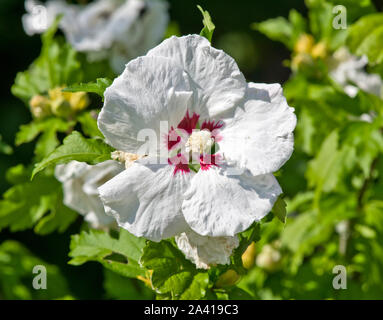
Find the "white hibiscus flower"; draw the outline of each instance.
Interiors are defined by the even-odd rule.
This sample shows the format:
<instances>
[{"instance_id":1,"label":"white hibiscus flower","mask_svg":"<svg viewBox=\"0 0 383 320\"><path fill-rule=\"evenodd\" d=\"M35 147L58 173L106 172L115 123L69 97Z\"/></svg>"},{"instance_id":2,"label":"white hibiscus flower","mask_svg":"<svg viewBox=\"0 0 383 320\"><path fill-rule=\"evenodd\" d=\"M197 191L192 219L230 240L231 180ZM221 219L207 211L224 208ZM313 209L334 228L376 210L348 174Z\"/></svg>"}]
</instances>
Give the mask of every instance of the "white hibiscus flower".
<instances>
[{"instance_id":1,"label":"white hibiscus flower","mask_svg":"<svg viewBox=\"0 0 383 320\"><path fill-rule=\"evenodd\" d=\"M111 65L116 72L120 73L128 61L145 53L162 39L169 20L166 1L158 0L98 0L86 6L78 5L70 5L61 0L49 0L45 6L34 0L26 0L26 8L29 13L23 16L23 24L27 34L41 33L48 28L58 14L64 14L60 26L71 45L78 51L87 53L90 60L99 60L109 58Z\"/></svg>"},{"instance_id":2,"label":"white hibiscus flower","mask_svg":"<svg viewBox=\"0 0 383 320\"><path fill-rule=\"evenodd\" d=\"M128 63L125 70L105 92L105 102L98 119L98 125L109 143L118 150L126 153L141 154L144 146L157 152L136 161L124 171L100 187L99 192L107 213L113 215L120 226L134 234L155 241L186 233L191 229L200 236L217 237L234 237L270 212L276 199L282 191L273 174L289 159L293 150L293 133L296 123L295 109L288 107L280 85L247 83L233 59L222 51L213 48L205 38L196 35L182 37L171 37L145 55ZM152 129L160 139L147 142L136 138L146 129ZM166 121L170 129L163 134L162 121ZM198 241L189 238L191 249L198 245ZM164 149L167 156L166 160L155 158L164 156ZM202 255L201 261L213 262ZM189 162L198 159L198 165Z\"/></svg>"},{"instance_id":3,"label":"white hibiscus flower","mask_svg":"<svg viewBox=\"0 0 383 320\"><path fill-rule=\"evenodd\" d=\"M368 60L366 56L363 56L359 58L350 53L347 48L343 47L334 52L330 65L330 76L344 88L345 93L351 97L355 97L360 89L364 91L380 97L382 96L382 90L383 82L379 75L375 74L369 74L363 69L368 65Z\"/></svg>"},{"instance_id":4,"label":"white hibiscus flower","mask_svg":"<svg viewBox=\"0 0 383 320\"><path fill-rule=\"evenodd\" d=\"M97 188L119 173L124 170L124 166L118 162L110 160L94 165L89 165L83 162L72 161L67 164L57 165L55 169L55 176L63 184L64 204L70 208L84 215L86 221L94 228L101 228L113 226L116 222L113 218L105 214L104 208L98 194Z\"/></svg>"}]
</instances>

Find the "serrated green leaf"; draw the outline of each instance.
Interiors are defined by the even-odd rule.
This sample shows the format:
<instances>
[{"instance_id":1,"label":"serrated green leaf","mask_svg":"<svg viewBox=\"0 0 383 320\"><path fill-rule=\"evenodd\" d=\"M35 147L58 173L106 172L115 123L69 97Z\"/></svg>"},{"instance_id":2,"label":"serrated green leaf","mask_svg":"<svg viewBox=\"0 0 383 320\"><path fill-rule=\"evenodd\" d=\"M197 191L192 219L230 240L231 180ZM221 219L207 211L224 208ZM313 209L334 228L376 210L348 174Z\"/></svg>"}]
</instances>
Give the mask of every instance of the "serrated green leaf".
<instances>
[{"instance_id":1,"label":"serrated green leaf","mask_svg":"<svg viewBox=\"0 0 383 320\"><path fill-rule=\"evenodd\" d=\"M19 131L16 135L15 142L16 146L33 141L35 139L39 136L36 145L34 152L37 158L37 161L40 160L49 154L59 145L59 141L57 135L61 132L66 132L72 129L75 123L72 121L66 121L62 119L58 118L51 118L36 122L35 121L25 125L21 125Z\"/></svg>"},{"instance_id":2,"label":"serrated green leaf","mask_svg":"<svg viewBox=\"0 0 383 320\"><path fill-rule=\"evenodd\" d=\"M204 28L201 30L200 35L204 37L210 41L211 43L212 38L215 28L215 26L208 11L203 10L201 6L197 5L197 7L201 12L203 17L203 21Z\"/></svg>"},{"instance_id":3,"label":"serrated green leaf","mask_svg":"<svg viewBox=\"0 0 383 320\"><path fill-rule=\"evenodd\" d=\"M144 238L140 238L133 235L127 231L121 228L120 231L120 235L119 240L124 249L124 254L129 257L134 259L135 261L139 261L140 258L143 252L143 248L144 248L146 244L146 240Z\"/></svg>"},{"instance_id":4,"label":"serrated green leaf","mask_svg":"<svg viewBox=\"0 0 383 320\"><path fill-rule=\"evenodd\" d=\"M92 230L88 232L83 232L80 234L72 236L69 255L72 259L68 263L77 266L89 261L96 261L100 263L105 267L125 277L130 277L145 276L145 271L139 265L135 259L140 256L145 241L141 239L135 239L132 235L128 236L125 231L120 232L120 238L118 239L112 238L106 231ZM118 259L119 256L124 259Z\"/></svg>"},{"instance_id":5,"label":"serrated green leaf","mask_svg":"<svg viewBox=\"0 0 383 320\"><path fill-rule=\"evenodd\" d=\"M39 220L34 229L35 233L41 235L46 235L56 231L60 233L64 232L78 217L78 214L74 211L63 205L62 201L64 201L60 195L56 197L53 196L49 198L49 204L50 212Z\"/></svg>"},{"instance_id":6,"label":"serrated green leaf","mask_svg":"<svg viewBox=\"0 0 383 320\"><path fill-rule=\"evenodd\" d=\"M67 131L70 127L74 125L74 122L69 122L59 118L52 118L48 119L23 125L20 126L19 131L16 135L15 142L16 146L33 141L39 134L51 128L58 132L63 132Z\"/></svg>"},{"instance_id":7,"label":"serrated green leaf","mask_svg":"<svg viewBox=\"0 0 383 320\"><path fill-rule=\"evenodd\" d=\"M207 273L197 273L193 278L191 283L187 289L181 294L180 299L183 300L190 300L195 299L196 296L204 297L206 295L206 291L209 283L209 277Z\"/></svg>"},{"instance_id":8,"label":"serrated green leaf","mask_svg":"<svg viewBox=\"0 0 383 320\"><path fill-rule=\"evenodd\" d=\"M173 299L201 299L206 294L206 290L208 283L208 273L199 271L195 267L190 261L186 260L182 253L168 241L162 241L158 243L152 242L148 242L144 249L143 254L140 260L140 264L147 269L152 271L151 282L157 293L162 294L170 294Z\"/></svg>"},{"instance_id":9,"label":"serrated green leaf","mask_svg":"<svg viewBox=\"0 0 383 320\"><path fill-rule=\"evenodd\" d=\"M114 149L99 139L86 139L78 131L73 131L70 135L65 138L62 145L57 148L40 162L36 164L32 174L32 179L38 173L50 166L70 162L68 161L76 160L82 162L86 162L90 164L96 164L110 159L110 155L113 150Z\"/></svg>"},{"instance_id":10,"label":"serrated green leaf","mask_svg":"<svg viewBox=\"0 0 383 320\"><path fill-rule=\"evenodd\" d=\"M95 93L97 94L104 99L104 93L107 87L111 85L113 81L107 78L99 78L94 82L84 83L74 84L62 90L65 92L82 92Z\"/></svg>"},{"instance_id":11,"label":"serrated green leaf","mask_svg":"<svg viewBox=\"0 0 383 320\"><path fill-rule=\"evenodd\" d=\"M61 188L61 184L51 175L42 175L30 182L30 170L29 170L20 165L10 169L7 175L7 179L12 183L16 184L5 192L1 201L0 199L0 229L9 228L12 232L19 231L35 227L35 232L39 234L47 234L56 230L63 233L78 215L73 211L63 206L62 201L63 201Z\"/></svg>"}]
</instances>

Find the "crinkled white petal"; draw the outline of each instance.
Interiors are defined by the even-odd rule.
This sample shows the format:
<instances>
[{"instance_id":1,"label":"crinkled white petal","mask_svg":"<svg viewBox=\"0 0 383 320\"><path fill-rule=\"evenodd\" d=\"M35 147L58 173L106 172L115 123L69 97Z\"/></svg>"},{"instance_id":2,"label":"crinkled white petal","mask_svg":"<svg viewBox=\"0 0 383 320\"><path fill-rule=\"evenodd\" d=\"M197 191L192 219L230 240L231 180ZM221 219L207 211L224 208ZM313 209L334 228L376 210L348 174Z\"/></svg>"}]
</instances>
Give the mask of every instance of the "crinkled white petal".
<instances>
[{"instance_id":1,"label":"crinkled white petal","mask_svg":"<svg viewBox=\"0 0 383 320\"><path fill-rule=\"evenodd\" d=\"M359 58L350 54L346 49L342 48L334 53L335 66L330 71L330 76L344 88L346 94L353 98L357 95L359 89L380 97L382 96L382 89L383 83L381 77L377 74L368 74L364 69L368 63L368 59L365 55Z\"/></svg>"},{"instance_id":2,"label":"crinkled white petal","mask_svg":"<svg viewBox=\"0 0 383 320\"><path fill-rule=\"evenodd\" d=\"M283 94L283 90L279 84L261 84L249 83L245 102L243 107L237 107L234 118L225 120L225 126L220 133L223 139L219 142L220 150L228 163L238 167L250 170L253 175L257 175L269 173L277 171L290 157L293 151L294 140L293 131L296 125L296 118L293 108L289 107Z\"/></svg>"},{"instance_id":3,"label":"crinkled white petal","mask_svg":"<svg viewBox=\"0 0 383 320\"><path fill-rule=\"evenodd\" d=\"M166 2L160 0L144 1L139 1L145 5L141 5L140 10L136 10L138 14L129 27L121 28L121 25L126 19L124 11L128 13L132 10L126 6L125 6L124 10L119 11L115 21L116 28L118 32L114 33L115 38L110 55L110 63L112 67L117 73L121 73L124 69L128 61L142 55L146 54L148 50L156 45L162 40L168 24L169 18L167 11L168 6ZM117 20L122 20L121 22Z\"/></svg>"},{"instance_id":4,"label":"crinkled white petal","mask_svg":"<svg viewBox=\"0 0 383 320\"><path fill-rule=\"evenodd\" d=\"M163 135L167 133L171 126L176 127L186 113L187 109L191 110L192 104L193 92L186 73L169 59L158 57L140 57L130 62L121 76L115 79L112 85L106 89L104 105L98 118L98 125L109 144L117 149L125 152L142 154L142 146L148 146L150 152L161 149L164 139ZM168 130L161 130L161 121L167 122ZM145 135L149 137L148 141L144 140Z\"/></svg>"},{"instance_id":5,"label":"crinkled white petal","mask_svg":"<svg viewBox=\"0 0 383 320\"><path fill-rule=\"evenodd\" d=\"M230 264L230 257L232 254L234 249L238 247L239 243L239 240L237 236L231 237L216 237L202 236L190 230L175 237L175 240L180 250L185 254L186 258L193 262L197 268L204 269L208 269L210 265L223 264Z\"/></svg>"},{"instance_id":6,"label":"crinkled white petal","mask_svg":"<svg viewBox=\"0 0 383 320\"><path fill-rule=\"evenodd\" d=\"M25 31L29 35L44 32L52 23L58 14L63 14L60 26L68 41L77 51L86 52L91 61L99 60L108 58L112 67L116 73L122 72L126 63L137 56L145 54L148 50L160 42L166 30L169 19L168 6L164 0L97 0L87 5L72 5L60 0L51 0L44 4L34 0L26 0L25 5L27 12L22 19Z\"/></svg>"},{"instance_id":7,"label":"crinkled white petal","mask_svg":"<svg viewBox=\"0 0 383 320\"><path fill-rule=\"evenodd\" d=\"M65 205L83 215L93 228L105 227L114 223L114 219L106 215L103 205L99 197L97 188L124 170L124 166L116 161L107 161L94 165L89 165L83 162L72 161L66 164L56 166L55 173L56 178L63 184L64 202Z\"/></svg>"},{"instance_id":8,"label":"crinkled white petal","mask_svg":"<svg viewBox=\"0 0 383 320\"><path fill-rule=\"evenodd\" d=\"M148 3L143 0L98 0L84 7L79 12L72 24L65 26L64 31L69 41L76 50L86 52L99 51L105 49L111 49L113 45L120 43L122 45L128 45L134 43L134 39L139 36L132 29L135 24L139 22L142 12L148 10ZM141 33L146 30L140 30Z\"/></svg>"},{"instance_id":9,"label":"crinkled white petal","mask_svg":"<svg viewBox=\"0 0 383 320\"><path fill-rule=\"evenodd\" d=\"M216 237L225 236L233 236L247 229L253 223L260 220L270 212L278 196L282 191L275 177L271 174L253 176L247 172L240 173L233 169L222 165L220 168L213 167L205 171L201 170L193 177L190 187L184 195L184 200L182 206L182 211L189 226L200 235Z\"/></svg>"},{"instance_id":10,"label":"crinkled white petal","mask_svg":"<svg viewBox=\"0 0 383 320\"><path fill-rule=\"evenodd\" d=\"M114 178L103 185L98 189L107 213L113 216L116 220L119 226L127 230L138 237L142 236L153 241L159 241L179 234L187 229L187 225L181 211L181 206L184 193L190 183L191 173L180 174L180 173L174 174L174 166L158 164L149 164L140 160Z\"/></svg>"},{"instance_id":11,"label":"crinkled white petal","mask_svg":"<svg viewBox=\"0 0 383 320\"><path fill-rule=\"evenodd\" d=\"M189 35L182 37L172 37L163 41L162 43L148 52L147 56L159 56L171 59L187 72L196 84L198 88L199 98L199 113L206 117L224 117L228 112L232 111L235 107L244 97L246 90L246 81L233 58L222 51L211 47L210 42L205 38L198 35Z\"/></svg>"}]
</instances>

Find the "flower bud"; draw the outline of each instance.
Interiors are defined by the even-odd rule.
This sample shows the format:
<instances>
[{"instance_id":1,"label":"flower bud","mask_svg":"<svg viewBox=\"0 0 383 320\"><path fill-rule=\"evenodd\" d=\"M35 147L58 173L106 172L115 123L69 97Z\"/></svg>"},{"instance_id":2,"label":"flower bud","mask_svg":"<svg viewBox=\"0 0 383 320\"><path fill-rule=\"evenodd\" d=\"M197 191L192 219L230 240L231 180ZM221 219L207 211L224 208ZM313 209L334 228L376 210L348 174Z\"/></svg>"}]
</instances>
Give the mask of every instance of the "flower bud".
<instances>
[{"instance_id":1,"label":"flower bud","mask_svg":"<svg viewBox=\"0 0 383 320\"><path fill-rule=\"evenodd\" d=\"M76 112L80 111L86 108L89 104L89 100L87 94L84 92L62 92L63 87L58 87L53 89L49 90L49 97L51 101L52 111L55 115L62 117L67 117L72 114Z\"/></svg>"},{"instance_id":2,"label":"flower bud","mask_svg":"<svg viewBox=\"0 0 383 320\"><path fill-rule=\"evenodd\" d=\"M302 53L304 53L309 54L311 51L314 45L314 41L315 43L313 36L308 34L304 34L302 35L301 35L296 43L295 42L294 51L299 54Z\"/></svg>"},{"instance_id":3,"label":"flower bud","mask_svg":"<svg viewBox=\"0 0 383 320\"><path fill-rule=\"evenodd\" d=\"M219 288L231 286L235 285L240 279L240 275L235 271L231 269L230 269L221 275L220 276L215 284L215 286Z\"/></svg>"},{"instance_id":4,"label":"flower bud","mask_svg":"<svg viewBox=\"0 0 383 320\"><path fill-rule=\"evenodd\" d=\"M327 46L325 42L318 42L312 49L311 54L314 59L321 58L321 59L325 59L327 55Z\"/></svg>"},{"instance_id":5,"label":"flower bud","mask_svg":"<svg viewBox=\"0 0 383 320\"><path fill-rule=\"evenodd\" d=\"M57 87L48 91L50 102L51 100L51 105L52 113L57 116L64 117L68 117L71 113L71 108L70 103L63 92L61 87Z\"/></svg>"},{"instance_id":6,"label":"flower bud","mask_svg":"<svg viewBox=\"0 0 383 320\"><path fill-rule=\"evenodd\" d=\"M276 247L279 246L276 242L272 245L268 244L264 245L261 251L258 255L256 259L256 265L261 268L267 271L272 272L277 271L281 266L282 255Z\"/></svg>"},{"instance_id":7,"label":"flower bud","mask_svg":"<svg viewBox=\"0 0 383 320\"><path fill-rule=\"evenodd\" d=\"M247 248L243 254L242 257L242 261L243 267L247 269L251 269L254 266L255 262L256 249L255 242L252 242Z\"/></svg>"},{"instance_id":8,"label":"flower bud","mask_svg":"<svg viewBox=\"0 0 383 320\"><path fill-rule=\"evenodd\" d=\"M61 117L67 117L72 113L71 110L70 103L64 99L58 99L60 100L55 100L51 102L52 112L55 115Z\"/></svg>"},{"instance_id":9,"label":"flower bud","mask_svg":"<svg viewBox=\"0 0 383 320\"><path fill-rule=\"evenodd\" d=\"M73 93L67 92L66 94L68 95L70 104L72 110L76 111L80 111L85 109L89 104L89 100L88 95L84 92L77 92Z\"/></svg>"},{"instance_id":10,"label":"flower bud","mask_svg":"<svg viewBox=\"0 0 383 320\"><path fill-rule=\"evenodd\" d=\"M29 103L30 105L32 115L36 118L43 118L48 116L51 115L51 108L50 103L48 98L41 95L37 95L33 97L32 97Z\"/></svg>"}]
</instances>

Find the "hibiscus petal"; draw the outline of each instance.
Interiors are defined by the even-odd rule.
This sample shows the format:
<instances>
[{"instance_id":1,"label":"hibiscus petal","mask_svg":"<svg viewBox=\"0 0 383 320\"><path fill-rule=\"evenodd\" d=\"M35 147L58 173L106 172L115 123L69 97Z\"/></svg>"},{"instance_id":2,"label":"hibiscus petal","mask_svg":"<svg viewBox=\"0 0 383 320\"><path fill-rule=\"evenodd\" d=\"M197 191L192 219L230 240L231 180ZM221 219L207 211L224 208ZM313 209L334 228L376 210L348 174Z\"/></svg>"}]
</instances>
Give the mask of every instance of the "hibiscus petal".
<instances>
[{"instance_id":1,"label":"hibiscus petal","mask_svg":"<svg viewBox=\"0 0 383 320\"><path fill-rule=\"evenodd\" d=\"M111 215L116 219L119 226L139 237L142 236L153 241L158 241L172 237L186 230L187 226L181 211L183 195L190 183L191 173L183 173L179 172L174 175L174 166L167 164L147 164L148 161L135 162L136 163L126 170L99 188L100 196L104 204L106 212Z\"/></svg>"},{"instance_id":2,"label":"hibiscus petal","mask_svg":"<svg viewBox=\"0 0 383 320\"><path fill-rule=\"evenodd\" d=\"M128 61L142 55L145 55L148 50L158 44L163 38L169 21L168 8L168 3L164 1L158 0L142 1L144 0L129 0L119 9L113 17L113 28L109 32L109 36L116 38L111 50L110 61L111 65L117 73L121 73ZM130 24L129 20L133 21Z\"/></svg>"},{"instance_id":3,"label":"hibiscus petal","mask_svg":"<svg viewBox=\"0 0 383 320\"><path fill-rule=\"evenodd\" d=\"M246 81L233 58L232 58L221 50L218 50L212 47L207 39L198 35L190 35L182 37L172 37L164 41L159 45L148 52L146 56L159 56L169 58L176 62L182 68L186 71L197 85L199 93L201 99L199 104L201 109L196 112L206 117L218 117L233 109L244 97L246 90Z\"/></svg>"},{"instance_id":4,"label":"hibiscus petal","mask_svg":"<svg viewBox=\"0 0 383 320\"><path fill-rule=\"evenodd\" d=\"M187 74L170 60L158 57L140 57L130 62L124 71L105 92L105 102L98 119L98 126L110 144L117 149L131 153L137 153L141 146L148 143L137 139L140 131L147 130L155 134L155 139L149 139L150 148L158 150L163 143L162 135L167 133L171 126L175 127L185 115L187 108L191 108L192 96L193 95ZM160 131L162 121L167 121L169 129L164 132Z\"/></svg>"},{"instance_id":5,"label":"hibiscus petal","mask_svg":"<svg viewBox=\"0 0 383 320\"><path fill-rule=\"evenodd\" d=\"M232 236L247 229L253 223L260 220L270 212L278 196L282 191L275 177L271 174L253 176L247 172L234 175L235 171L231 171L232 168L220 166L221 168L212 167L205 171L201 170L193 177L190 187L184 195L185 200L183 202L182 211L188 224L193 230L201 235L217 237L224 236Z\"/></svg>"},{"instance_id":6,"label":"hibiscus petal","mask_svg":"<svg viewBox=\"0 0 383 320\"><path fill-rule=\"evenodd\" d=\"M277 171L290 157L293 151L294 138L293 137L293 131L296 125L296 117L294 113L294 109L289 107L283 94L280 84L261 84L249 83L246 100L243 108L237 108L234 118L225 122L225 126L220 133L222 138L219 143L220 149L228 163L236 166L240 168L249 169L253 175L258 175Z\"/></svg>"},{"instance_id":7,"label":"hibiscus petal","mask_svg":"<svg viewBox=\"0 0 383 320\"><path fill-rule=\"evenodd\" d=\"M202 236L191 230L189 230L175 237L177 245L181 251L185 254L186 258L193 262L197 268L208 269L210 265L221 264L230 264L230 257L234 249L238 247L239 243L238 237L216 237Z\"/></svg>"},{"instance_id":8,"label":"hibiscus petal","mask_svg":"<svg viewBox=\"0 0 383 320\"><path fill-rule=\"evenodd\" d=\"M64 204L70 208L85 216L85 220L89 222L93 228L105 227L114 223L114 219L106 214L102 203L99 197L97 188L104 183L115 176L123 170L124 166L118 162L110 160L94 165L89 165L82 162L72 161L67 164L55 166L55 177L63 184Z\"/></svg>"},{"instance_id":9,"label":"hibiscus petal","mask_svg":"<svg viewBox=\"0 0 383 320\"><path fill-rule=\"evenodd\" d=\"M82 189L83 185L83 181L82 177L85 173L89 165L83 162L72 161L66 164L57 165L55 169L55 176L63 185L63 194L64 198L63 201L66 206L78 212L83 215L86 215L90 210L89 204L87 196Z\"/></svg>"}]
</instances>

